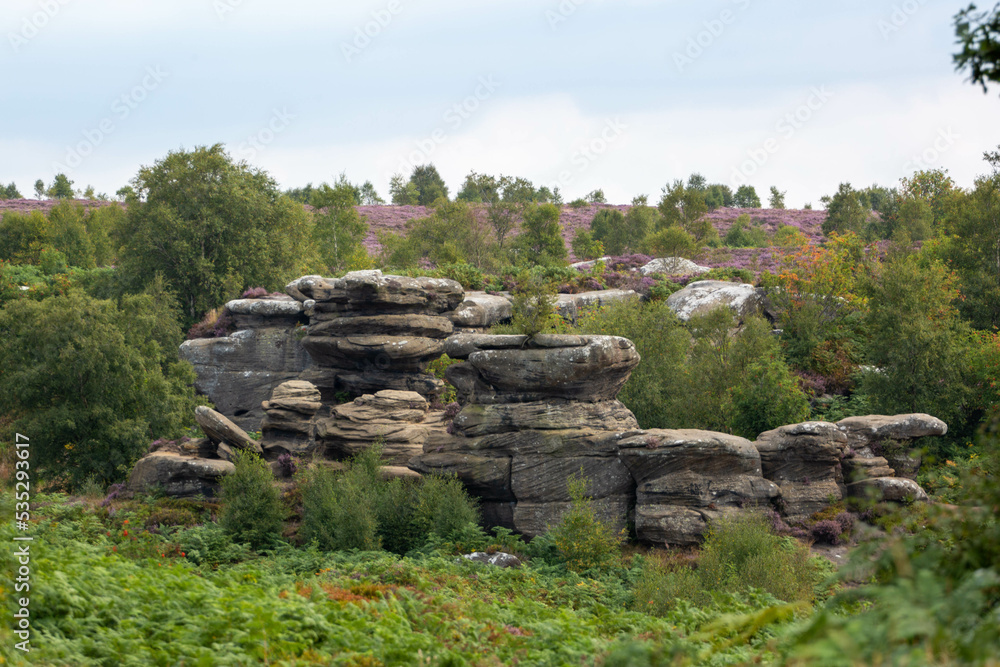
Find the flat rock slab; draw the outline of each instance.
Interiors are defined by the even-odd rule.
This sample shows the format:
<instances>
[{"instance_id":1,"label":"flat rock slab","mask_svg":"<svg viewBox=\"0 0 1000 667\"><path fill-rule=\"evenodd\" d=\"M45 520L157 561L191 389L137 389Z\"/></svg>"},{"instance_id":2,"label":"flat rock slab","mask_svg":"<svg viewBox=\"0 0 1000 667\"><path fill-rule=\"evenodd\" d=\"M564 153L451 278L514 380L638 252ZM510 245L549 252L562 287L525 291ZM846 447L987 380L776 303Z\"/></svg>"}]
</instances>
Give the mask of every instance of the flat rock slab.
<instances>
[{"instance_id":1,"label":"flat rock slab","mask_svg":"<svg viewBox=\"0 0 1000 667\"><path fill-rule=\"evenodd\" d=\"M302 303L289 297L282 298L252 299L238 299L227 302L225 306L233 315L246 315L267 318L294 318L303 313L304 309Z\"/></svg>"},{"instance_id":2,"label":"flat rock slab","mask_svg":"<svg viewBox=\"0 0 1000 667\"><path fill-rule=\"evenodd\" d=\"M158 488L171 497L181 497L198 495L215 496L220 488L221 477L235 472L235 464L225 460L190 457L167 451L156 451L137 461L129 477L128 488L134 492L150 491Z\"/></svg>"},{"instance_id":3,"label":"flat rock slab","mask_svg":"<svg viewBox=\"0 0 1000 667\"><path fill-rule=\"evenodd\" d=\"M649 275L660 274L668 276L681 276L702 274L712 270L708 267L701 266L685 258L675 257L653 259L638 270L644 275Z\"/></svg>"},{"instance_id":4,"label":"flat rock slab","mask_svg":"<svg viewBox=\"0 0 1000 667\"><path fill-rule=\"evenodd\" d=\"M742 437L710 431L691 429L652 429L627 435L618 441L620 455L639 484L673 473L692 470L706 476L740 474L762 476L761 458L754 444Z\"/></svg>"},{"instance_id":5,"label":"flat rock slab","mask_svg":"<svg viewBox=\"0 0 1000 667\"><path fill-rule=\"evenodd\" d=\"M378 270L352 272L339 279L304 277L292 283L285 289L294 296L298 295L316 301L318 306L322 302L349 305L359 310L368 309L375 310L380 306L406 306L423 308L429 313L440 313L453 310L464 300L464 290L458 282L448 279L421 277L414 278L383 274Z\"/></svg>"},{"instance_id":6,"label":"flat rock slab","mask_svg":"<svg viewBox=\"0 0 1000 667\"><path fill-rule=\"evenodd\" d=\"M263 453L261 445L250 437L246 432L222 414L205 406L198 406L195 411L195 419L207 437L213 442L218 443L223 442L234 448L249 450L259 454Z\"/></svg>"},{"instance_id":7,"label":"flat rock slab","mask_svg":"<svg viewBox=\"0 0 1000 667\"><path fill-rule=\"evenodd\" d=\"M502 335L458 333L448 338L445 345L445 354L454 359L467 359L472 353L483 350L520 349L527 346L530 337L523 335Z\"/></svg>"},{"instance_id":8,"label":"flat rock slab","mask_svg":"<svg viewBox=\"0 0 1000 667\"><path fill-rule=\"evenodd\" d=\"M307 335L302 342L303 346L316 362L320 365L359 370L372 369L381 370L422 371L429 362L440 357L444 351L444 342L438 339L419 337L395 336L345 336Z\"/></svg>"},{"instance_id":9,"label":"flat rock slab","mask_svg":"<svg viewBox=\"0 0 1000 667\"><path fill-rule=\"evenodd\" d=\"M314 324L309 327L309 334L314 336L323 335L347 337L352 336L365 335L438 338L446 338L452 334L454 327L451 320L446 317L416 314L383 314L381 315L362 315L346 317L337 317Z\"/></svg>"},{"instance_id":10,"label":"flat rock slab","mask_svg":"<svg viewBox=\"0 0 1000 667\"><path fill-rule=\"evenodd\" d=\"M590 403L583 403L561 399L557 400L507 404L481 405L472 404L464 407L454 420L455 428L467 437L526 430L592 429L612 432L629 431L639 427L633 414L619 401L613 400Z\"/></svg>"},{"instance_id":11,"label":"flat rock slab","mask_svg":"<svg viewBox=\"0 0 1000 667\"><path fill-rule=\"evenodd\" d=\"M929 436L941 436L947 434L947 425L941 420L928 414L914 413L891 416L875 415L849 417L839 421L836 425L846 434L850 447L859 448L883 440L908 440Z\"/></svg>"},{"instance_id":12,"label":"flat rock slab","mask_svg":"<svg viewBox=\"0 0 1000 667\"><path fill-rule=\"evenodd\" d=\"M683 322L694 316L705 314L721 306L728 307L740 319L759 312L764 301L753 285L720 281L699 281L691 283L683 289L669 296L666 303Z\"/></svg>"}]
</instances>

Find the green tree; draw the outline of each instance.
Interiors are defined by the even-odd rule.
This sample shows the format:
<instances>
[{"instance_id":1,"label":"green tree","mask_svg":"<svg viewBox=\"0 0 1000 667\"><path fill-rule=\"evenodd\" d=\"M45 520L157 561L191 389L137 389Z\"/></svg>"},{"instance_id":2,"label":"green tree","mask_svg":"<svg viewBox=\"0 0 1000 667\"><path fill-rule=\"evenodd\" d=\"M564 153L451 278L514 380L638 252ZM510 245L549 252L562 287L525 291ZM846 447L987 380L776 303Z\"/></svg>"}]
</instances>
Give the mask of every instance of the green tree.
<instances>
[{"instance_id":1,"label":"green tree","mask_svg":"<svg viewBox=\"0 0 1000 667\"><path fill-rule=\"evenodd\" d=\"M376 205L384 205L386 201L379 196L373 184L370 180L366 180L360 187L359 192L361 205L371 206Z\"/></svg>"},{"instance_id":2,"label":"green tree","mask_svg":"<svg viewBox=\"0 0 1000 667\"><path fill-rule=\"evenodd\" d=\"M92 476L103 484L122 480L154 437L176 437L191 422L196 403L192 387L194 375L189 364L176 360L176 347L182 337L166 294L126 296L119 307L115 302L96 300L78 292L40 300L19 299L7 303L0 313L0 387L7 419L3 439L10 441L15 431L31 435L33 469L40 478L73 487Z\"/></svg>"},{"instance_id":3,"label":"green tree","mask_svg":"<svg viewBox=\"0 0 1000 667\"><path fill-rule=\"evenodd\" d=\"M422 258L438 265L468 262L481 269L493 269L496 264L496 248L492 241L488 227L465 202L447 202L437 207L430 216L407 221L405 235L383 234L378 238L383 249L383 262L388 266L403 268L416 267Z\"/></svg>"},{"instance_id":4,"label":"green tree","mask_svg":"<svg viewBox=\"0 0 1000 667\"><path fill-rule=\"evenodd\" d=\"M871 210L859 191L853 189L849 183L841 183L836 194L831 197L827 209L827 218L822 225L822 231L826 236L834 232L842 234L849 231L859 235L865 230L872 216Z\"/></svg>"},{"instance_id":5,"label":"green tree","mask_svg":"<svg viewBox=\"0 0 1000 667\"><path fill-rule=\"evenodd\" d=\"M734 195L730 187L723 184L710 184L705 191L705 202L709 210L714 210L721 207L732 207Z\"/></svg>"},{"instance_id":6,"label":"green tree","mask_svg":"<svg viewBox=\"0 0 1000 667\"><path fill-rule=\"evenodd\" d=\"M952 204L959 191L952 178L948 175L947 170L935 169L914 172L911 177L901 179L900 194L901 199L917 199L925 201L932 209L934 226L941 224L949 215ZM885 215L885 211L873 203L872 208Z\"/></svg>"},{"instance_id":7,"label":"green tree","mask_svg":"<svg viewBox=\"0 0 1000 667\"><path fill-rule=\"evenodd\" d=\"M457 199L473 203L481 203L485 205L487 218L496 236L498 249L502 251L507 237L516 228L518 218L522 216L525 208L534 201L536 192L532 183L526 179L502 175L498 177L470 172L465 181Z\"/></svg>"},{"instance_id":8,"label":"green tree","mask_svg":"<svg viewBox=\"0 0 1000 667\"><path fill-rule=\"evenodd\" d=\"M786 192L778 190L776 186L771 186L770 190L769 207L773 209L786 209L785 200Z\"/></svg>"},{"instance_id":9,"label":"green tree","mask_svg":"<svg viewBox=\"0 0 1000 667\"><path fill-rule=\"evenodd\" d=\"M708 187L707 179L701 173L692 173L689 177L687 185L687 189L688 189L700 192L705 192Z\"/></svg>"},{"instance_id":10,"label":"green tree","mask_svg":"<svg viewBox=\"0 0 1000 667\"><path fill-rule=\"evenodd\" d=\"M525 208L521 234L516 238L515 245L522 263L548 265L564 263L568 255L561 233L562 229L559 222L560 210L555 204L537 204Z\"/></svg>"},{"instance_id":11,"label":"green tree","mask_svg":"<svg viewBox=\"0 0 1000 667\"><path fill-rule=\"evenodd\" d=\"M249 544L252 548L272 547L280 537L286 511L269 465L253 452L242 450L236 452L235 471L222 479L220 524L235 542Z\"/></svg>"},{"instance_id":12,"label":"green tree","mask_svg":"<svg viewBox=\"0 0 1000 667\"><path fill-rule=\"evenodd\" d=\"M313 242L325 269L331 273L338 273L347 269L351 258L364 251L362 243L369 228L354 208L358 204L359 190L346 181L346 176L341 175L340 179L331 186L325 183L314 189L310 203L316 210L312 232Z\"/></svg>"},{"instance_id":13,"label":"green tree","mask_svg":"<svg viewBox=\"0 0 1000 667\"><path fill-rule=\"evenodd\" d=\"M285 190L285 195L294 201L306 204L310 203L314 189L311 182L303 187L292 188ZM122 195L121 191L119 191L118 195Z\"/></svg>"},{"instance_id":14,"label":"green tree","mask_svg":"<svg viewBox=\"0 0 1000 667\"><path fill-rule=\"evenodd\" d=\"M40 254L50 243L49 221L41 211L37 210L25 213L13 211L4 213L0 221L0 260L5 260L15 264L38 264Z\"/></svg>"},{"instance_id":15,"label":"green tree","mask_svg":"<svg viewBox=\"0 0 1000 667\"><path fill-rule=\"evenodd\" d=\"M571 244L573 253L578 260L588 260L597 258L603 256L605 252L602 242L594 238L593 233L589 230L578 228L575 232Z\"/></svg>"},{"instance_id":16,"label":"green tree","mask_svg":"<svg viewBox=\"0 0 1000 667\"><path fill-rule=\"evenodd\" d=\"M46 194L45 189L45 185L42 179L38 179L34 184L34 191L36 199L41 199Z\"/></svg>"},{"instance_id":17,"label":"green tree","mask_svg":"<svg viewBox=\"0 0 1000 667\"><path fill-rule=\"evenodd\" d=\"M761 202L754 187L750 185L745 184L736 189L733 199L733 206L737 208L761 208Z\"/></svg>"},{"instance_id":18,"label":"green tree","mask_svg":"<svg viewBox=\"0 0 1000 667\"><path fill-rule=\"evenodd\" d=\"M606 197L602 189L595 189L587 195L586 199L589 204L607 204Z\"/></svg>"},{"instance_id":19,"label":"green tree","mask_svg":"<svg viewBox=\"0 0 1000 667\"><path fill-rule=\"evenodd\" d=\"M132 182L136 194L128 202L127 213L120 235L119 271L123 282L131 290L141 290L156 272L161 272L180 299L185 327L191 325L204 313L252 286L280 289L288 280L307 271L314 262L308 246L311 229L308 215L303 207L281 194L271 176L242 162L233 162L220 143L209 148L172 152L151 167L143 167Z\"/></svg>"},{"instance_id":20,"label":"green tree","mask_svg":"<svg viewBox=\"0 0 1000 667\"><path fill-rule=\"evenodd\" d=\"M605 208L598 211L591 222L591 229L594 239L602 243L605 251L613 256L623 254L630 241L626 221L626 217L620 210Z\"/></svg>"},{"instance_id":21,"label":"green tree","mask_svg":"<svg viewBox=\"0 0 1000 667\"><path fill-rule=\"evenodd\" d=\"M996 83L1000 81L1000 2L992 10L979 12L975 4L971 4L956 14L954 18L956 36L961 47L961 51L953 56L956 67L959 71L969 69L971 83L981 85L985 94L988 82Z\"/></svg>"},{"instance_id":22,"label":"green tree","mask_svg":"<svg viewBox=\"0 0 1000 667\"><path fill-rule=\"evenodd\" d=\"M933 234L934 216L932 207L925 200L913 198L907 198L900 203L897 211L895 224L892 231L892 238L898 242L905 244L914 241L920 241L930 238Z\"/></svg>"},{"instance_id":23,"label":"green tree","mask_svg":"<svg viewBox=\"0 0 1000 667\"><path fill-rule=\"evenodd\" d=\"M390 198L393 205L415 205L419 203L419 192L416 186L411 182L406 181L401 174L394 174L390 180Z\"/></svg>"},{"instance_id":24,"label":"green tree","mask_svg":"<svg viewBox=\"0 0 1000 667\"><path fill-rule=\"evenodd\" d=\"M74 191L72 187L73 183L65 174L60 173L55 176L52 185L47 189L46 193L49 198L61 199L74 197Z\"/></svg>"},{"instance_id":25,"label":"green tree","mask_svg":"<svg viewBox=\"0 0 1000 667\"><path fill-rule=\"evenodd\" d=\"M677 180L671 184L664 186L658 206L661 217L658 228L678 226L689 234L699 243L710 240L715 232L711 222L704 217L708 207L702 192L685 188L683 181Z\"/></svg>"},{"instance_id":26,"label":"green tree","mask_svg":"<svg viewBox=\"0 0 1000 667\"><path fill-rule=\"evenodd\" d=\"M13 181L5 187L0 186L0 199L22 199L23 197L17 188L15 183Z\"/></svg>"},{"instance_id":27,"label":"green tree","mask_svg":"<svg viewBox=\"0 0 1000 667\"><path fill-rule=\"evenodd\" d=\"M449 191L442 178L433 164L415 166L408 181L417 191L417 203L426 206L432 205L439 199L448 199Z\"/></svg>"}]
</instances>

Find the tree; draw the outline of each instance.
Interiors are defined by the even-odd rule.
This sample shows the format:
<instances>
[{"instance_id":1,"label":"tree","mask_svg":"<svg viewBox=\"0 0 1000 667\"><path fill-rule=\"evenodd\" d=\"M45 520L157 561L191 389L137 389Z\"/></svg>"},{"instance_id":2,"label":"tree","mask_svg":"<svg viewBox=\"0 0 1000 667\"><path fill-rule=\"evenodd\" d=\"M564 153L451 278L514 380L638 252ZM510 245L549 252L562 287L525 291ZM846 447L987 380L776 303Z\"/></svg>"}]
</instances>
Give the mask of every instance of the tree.
<instances>
[{"instance_id":1,"label":"tree","mask_svg":"<svg viewBox=\"0 0 1000 667\"><path fill-rule=\"evenodd\" d=\"M822 223L822 230L824 234L852 232L856 234L862 234L872 217L871 211L859 192L853 189L849 183L841 183L836 194L829 199L827 219Z\"/></svg>"},{"instance_id":2,"label":"tree","mask_svg":"<svg viewBox=\"0 0 1000 667\"><path fill-rule=\"evenodd\" d=\"M46 192L49 198L63 199L64 198L73 198L74 192L72 187L73 183L65 174L60 173L55 176L52 184Z\"/></svg>"},{"instance_id":3,"label":"tree","mask_svg":"<svg viewBox=\"0 0 1000 667\"><path fill-rule=\"evenodd\" d=\"M430 216L408 221L405 235L383 234L378 238L383 250L383 261L388 267L409 268L418 266L422 259L437 265L461 263L470 263L480 269L493 269L496 264L495 245L491 243L489 228L466 202L447 202L436 207Z\"/></svg>"},{"instance_id":4,"label":"tree","mask_svg":"<svg viewBox=\"0 0 1000 667\"><path fill-rule=\"evenodd\" d=\"M681 180L676 180L672 184L664 186L658 207L661 217L659 228L678 226L688 233L699 243L709 240L715 231L710 222L704 215L708 211L704 196L700 192L686 188Z\"/></svg>"},{"instance_id":5,"label":"tree","mask_svg":"<svg viewBox=\"0 0 1000 667\"><path fill-rule=\"evenodd\" d=\"M526 179L501 175L499 178L489 175L471 172L466 177L457 199L463 201L485 204L487 218L496 235L498 250L502 251L507 237L516 227L517 219L522 216L525 208L535 199L536 191L532 183Z\"/></svg>"},{"instance_id":6,"label":"tree","mask_svg":"<svg viewBox=\"0 0 1000 667\"><path fill-rule=\"evenodd\" d=\"M333 186L323 183L313 191L310 203L316 210L312 234L312 238L319 254L320 260L329 273L339 273L348 268L351 258L364 251L362 244L368 228L355 209L359 195L359 190L346 181L346 177L342 174L340 178Z\"/></svg>"},{"instance_id":7,"label":"tree","mask_svg":"<svg viewBox=\"0 0 1000 667\"><path fill-rule=\"evenodd\" d=\"M761 201L753 186L744 184L739 187L733 197L733 206L737 208L761 208Z\"/></svg>"},{"instance_id":8,"label":"tree","mask_svg":"<svg viewBox=\"0 0 1000 667\"><path fill-rule=\"evenodd\" d=\"M44 183L42 179L38 179L34 184L34 191L36 199L42 199L43 196L45 196L45 187Z\"/></svg>"},{"instance_id":9,"label":"tree","mask_svg":"<svg viewBox=\"0 0 1000 667\"><path fill-rule=\"evenodd\" d=\"M600 242L606 252L613 256L623 254L629 242L628 233L626 226L626 218L623 213L615 209L606 208L598 211L591 223L591 231L595 240Z\"/></svg>"},{"instance_id":10,"label":"tree","mask_svg":"<svg viewBox=\"0 0 1000 667\"><path fill-rule=\"evenodd\" d=\"M935 226L941 224L948 216L950 208L958 189L946 170L940 169L916 171L911 177L901 179L899 196L924 200L930 205L933 215L933 222ZM876 206L873 201L872 208L882 213L883 209Z\"/></svg>"},{"instance_id":11,"label":"tree","mask_svg":"<svg viewBox=\"0 0 1000 667\"><path fill-rule=\"evenodd\" d=\"M586 199L589 204L608 204L604 193L602 189L595 189L587 195Z\"/></svg>"},{"instance_id":12,"label":"tree","mask_svg":"<svg viewBox=\"0 0 1000 667\"><path fill-rule=\"evenodd\" d=\"M1000 83L1000 2L991 11L978 12L975 4L971 4L965 9L955 14L954 23L958 42L961 46L961 51L952 57L958 71L969 69L971 83L981 85L985 94L988 82Z\"/></svg>"},{"instance_id":13,"label":"tree","mask_svg":"<svg viewBox=\"0 0 1000 667\"><path fill-rule=\"evenodd\" d=\"M359 192L361 205L373 206L374 205L384 205L386 201L379 196L373 184L370 180L366 180L360 188Z\"/></svg>"},{"instance_id":14,"label":"tree","mask_svg":"<svg viewBox=\"0 0 1000 667\"><path fill-rule=\"evenodd\" d=\"M3 440L12 441L14 432L31 433L32 467L38 477L73 487L92 477L102 484L123 480L154 437L177 437L191 421L196 403L192 387L195 376L189 364L176 360L176 347L182 339L169 299L162 290L158 293L129 296L120 303L97 300L78 292L38 300L20 299L7 303L0 313L0 392L4 397L4 411L14 420L1 427Z\"/></svg>"},{"instance_id":15,"label":"tree","mask_svg":"<svg viewBox=\"0 0 1000 667\"><path fill-rule=\"evenodd\" d=\"M516 238L515 244L524 263L547 265L564 263L568 254L561 235L560 210L555 204L537 204L525 208L521 234Z\"/></svg>"},{"instance_id":16,"label":"tree","mask_svg":"<svg viewBox=\"0 0 1000 667\"><path fill-rule=\"evenodd\" d=\"M415 185L411 182L407 182L401 174L394 174L390 180L390 198L393 205L416 205L419 201L419 193Z\"/></svg>"},{"instance_id":17,"label":"tree","mask_svg":"<svg viewBox=\"0 0 1000 667\"><path fill-rule=\"evenodd\" d=\"M285 195L294 201L306 204L310 202L314 188L311 182L304 187L290 188L285 191Z\"/></svg>"},{"instance_id":18,"label":"tree","mask_svg":"<svg viewBox=\"0 0 1000 667\"><path fill-rule=\"evenodd\" d=\"M134 291L142 289L156 272L161 272L180 299L185 326L190 326L204 313L253 286L280 289L286 281L307 271L316 262L308 245L311 231L309 217L304 208L280 193L273 178L243 162L233 162L220 143L212 146L172 152L151 167L143 167L132 181L135 195L129 199L126 218L123 224L118 269L124 284Z\"/></svg>"},{"instance_id":19,"label":"tree","mask_svg":"<svg viewBox=\"0 0 1000 667\"><path fill-rule=\"evenodd\" d=\"M702 192L706 191L708 186L706 178L699 173L692 173L689 177L687 187L688 189Z\"/></svg>"},{"instance_id":20,"label":"tree","mask_svg":"<svg viewBox=\"0 0 1000 667\"><path fill-rule=\"evenodd\" d=\"M773 209L785 209L785 198L786 192L780 191L775 186L771 186L770 190L769 207Z\"/></svg>"},{"instance_id":21,"label":"tree","mask_svg":"<svg viewBox=\"0 0 1000 667\"><path fill-rule=\"evenodd\" d=\"M13 181L5 188L0 185L0 199L22 199L23 197L17 188L15 183Z\"/></svg>"},{"instance_id":22,"label":"tree","mask_svg":"<svg viewBox=\"0 0 1000 667\"><path fill-rule=\"evenodd\" d=\"M439 173L433 164L415 166L409 180L416 190L417 194L417 203L426 206L432 205L440 198L447 200L449 195L448 189Z\"/></svg>"},{"instance_id":23,"label":"tree","mask_svg":"<svg viewBox=\"0 0 1000 667\"><path fill-rule=\"evenodd\" d=\"M733 206L733 193L729 186L722 184L710 184L705 191L705 202L709 210L714 210L721 207L729 207Z\"/></svg>"}]
</instances>

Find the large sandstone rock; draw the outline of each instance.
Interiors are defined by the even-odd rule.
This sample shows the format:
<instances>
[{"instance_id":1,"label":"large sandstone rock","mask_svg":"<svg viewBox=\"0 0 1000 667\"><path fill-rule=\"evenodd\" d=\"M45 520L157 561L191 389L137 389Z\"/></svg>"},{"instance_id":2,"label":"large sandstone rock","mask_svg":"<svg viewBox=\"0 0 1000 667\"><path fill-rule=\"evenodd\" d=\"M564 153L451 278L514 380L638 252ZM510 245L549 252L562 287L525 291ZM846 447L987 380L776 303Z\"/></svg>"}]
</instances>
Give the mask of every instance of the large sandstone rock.
<instances>
[{"instance_id":1,"label":"large sandstone rock","mask_svg":"<svg viewBox=\"0 0 1000 667\"><path fill-rule=\"evenodd\" d=\"M721 306L729 307L739 320L761 311L763 298L752 285L720 281L707 280L693 282L668 297L667 304L683 322L694 316L707 313Z\"/></svg>"},{"instance_id":2,"label":"large sandstone rock","mask_svg":"<svg viewBox=\"0 0 1000 667\"><path fill-rule=\"evenodd\" d=\"M913 480L893 477L880 477L867 479L847 485L848 494L855 497L896 502L928 501L928 497L925 491Z\"/></svg>"},{"instance_id":3,"label":"large sandstone rock","mask_svg":"<svg viewBox=\"0 0 1000 667\"><path fill-rule=\"evenodd\" d=\"M587 312L592 311L603 305L624 301L636 300L641 298L639 294L632 290L608 289L610 290L599 290L574 294L557 294L554 304L555 312L571 323L575 323L577 319Z\"/></svg>"},{"instance_id":4,"label":"large sandstone rock","mask_svg":"<svg viewBox=\"0 0 1000 667\"><path fill-rule=\"evenodd\" d=\"M464 289L455 280L424 277L414 278L382 274L379 270L350 272L340 279L330 279L311 276L294 281L285 289L294 297L306 297L302 300L315 300L318 306L322 302L349 306L353 309L387 313L416 312L430 312L441 313L454 310L464 298Z\"/></svg>"},{"instance_id":5,"label":"large sandstone rock","mask_svg":"<svg viewBox=\"0 0 1000 667\"><path fill-rule=\"evenodd\" d=\"M257 430L263 415L261 403L266 400L277 385L296 378L314 364L302 345L296 322L282 316L263 319L263 326L239 330L227 337L188 340L181 345L179 351L180 358L192 364L196 374L195 389L210 399L218 411L227 416L245 429Z\"/></svg>"},{"instance_id":6,"label":"large sandstone rock","mask_svg":"<svg viewBox=\"0 0 1000 667\"><path fill-rule=\"evenodd\" d=\"M310 383L303 381L289 381L276 387L269 400L264 402L265 417L262 423L262 445L267 459L274 459L283 454L305 455L312 454L316 449L316 416L322 406L320 390Z\"/></svg>"},{"instance_id":7,"label":"large sandstone rock","mask_svg":"<svg viewBox=\"0 0 1000 667\"><path fill-rule=\"evenodd\" d=\"M406 373L373 369L356 370L329 368L314 368L303 372L299 377L313 384L321 390L325 402L335 402L337 393L344 392L356 396L375 393L384 389L416 392L427 398L438 396L444 391L444 383L434 376L424 373Z\"/></svg>"},{"instance_id":8,"label":"large sandstone rock","mask_svg":"<svg viewBox=\"0 0 1000 667\"><path fill-rule=\"evenodd\" d=\"M233 317L239 329L285 325L292 326L301 320L304 310L302 304L288 296L253 299L238 299L227 302L226 307Z\"/></svg>"},{"instance_id":9,"label":"large sandstone rock","mask_svg":"<svg viewBox=\"0 0 1000 667\"><path fill-rule=\"evenodd\" d=\"M637 538L648 542L674 544L692 544L700 541L711 520L722 514L757 505L770 506L770 501L780 495L777 485L762 477L761 458L752 442L737 436L698 430L667 430L655 429L627 434L618 441L619 454L637 484L635 522Z\"/></svg>"},{"instance_id":10,"label":"large sandstone rock","mask_svg":"<svg viewBox=\"0 0 1000 667\"><path fill-rule=\"evenodd\" d=\"M369 369L422 372L429 362L440 357L444 351L444 343L436 338L382 335L354 336L328 336L311 334L302 340L304 347L318 364L342 369L365 370Z\"/></svg>"},{"instance_id":11,"label":"large sandstone rock","mask_svg":"<svg viewBox=\"0 0 1000 667\"><path fill-rule=\"evenodd\" d=\"M195 419L207 437L214 443L225 443L232 447L249 450L259 454L263 453L260 443L253 439L242 429L219 412L205 406L198 406L195 411Z\"/></svg>"},{"instance_id":12,"label":"large sandstone rock","mask_svg":"<svg viewBox=\"0 0 1000 667\"><path fill-rule=\"evenodd\" d=\"M538 335L514 348L520 336L487 337L494 340L477 342L474 335L461 335L458 343L447 344L448 355L459 359L466 358L475 372L468 368L449 370L449 377L464 396L462 400L484 402L534 401L542 397L562 398L585 401L601 401L614 397L627 380L632 370L640 361L633 343L625 338L609 336ZM486 347L499 338L498 349Z\"/></svg>"},{"instance_id":13,"label":"large sandstone rock","mask_svg":"<svg viewBox=\"0 0 1000 667\"><path fill-rule=\"evenodd\" d=\"M915 480L921 464L921 453L913 441L922 437L946 435L948 426L941 420L927 414L915 413L891 416L875 415L849 417L837 422L837 426L844 432L848 439L849 459L845 459L845 465L850 465L859 460L878 458L884 458L889 474L884 470L874 471L882 474L863 475L870 477L886 477L897 476ZM845 473L846 478L850 480L863 478L858 472L853 475Z\"/></svg>"},{"instance_id":14,"label":"large sandstone rock","mask_svg":"<svg viewBox=\"0 0 1000 667\"><path fill-rule=\"evenodd\" d=\"M644 275L649 275L660 274L668 276L683 276L701 274L712 270L708 267L701 266L687 259L679 257L655 258L642 267L638 270Z\"/></svg>"},{"instance_id":15,"label":"large sandstone rock","mask_svg":"<svg viewBox=\"0 0 1000 667\"><path fill-rule=\"evenodd\" d=\"M443 431L442 413L428 413L428 402L419 393L390 390L382 390L373 395L365 395L345 404L333 406L330 417L319 421L317 433L318 440L326 449L326 454L335 459L346 459L369 447L377 440L384 441L383 460L394 465L407 465L413 457L421 453L425 442L433 430Z\"/></svg>"},{"instance_id":16,"label":"large sandstone rock","mask_svg":"<svg viewBox=\"0 0 1000 667\"><path fill-rule=\"evenodd\" d=\"M397 315L362 315L347 317L339 317L314 324L309 327L310 336L328 335L345 337L352 336L390 336L436 338L446 338L452 334L454 328L451 320L445 317L416 314Z\"/></svg>"},{"instance_id":17,"label":"large sandstone rock","mask_svg":"<svg viewBox=\"0 0 1000 667\"><path fill-rule=\"evenodd\" d=\"M782 427L760 434L754 444L760 454L763 476L778 485L781 491L782 513L791 520L804 520L833 501L842 500L844 482L841 462L847 443L847 436L834 424L823 422L806 422Z\"/></svg>"},{"instance_id":18,"label":"large sandstone rock","mask_svg":"<svg viewBox=\"0 0 1000 667\"><path fill-rule=\"evenodd\" d=\"M455 327L463 329L483 330L495 324L509 320L512 315L512 303L508 298L483 292L467 292L463 302L459 304L449 316Z\"/></svg>"},{"instance_id":19,"label":"large sandstone rock","mask_svg":"<svg viewBox=\"0 0 1000 667\"><path fill-rule=\"evenodd\" d=\"M173 497L195 496L200 494L211 497L218 494L222 477L236 471L233 463L217 459L207 459L185 456L175 452L165 451L156 451L140 459L133 468L128 481L128 488L134 492L146 492L158 489Z\"/></svg>"},{"instance_id":20,"label":"large sandstone rock","mask_svg":"<svg viewBox=\"0 0 1000 667\"><path fill-rule=\"evenodd\" d=\"M538 401L522 403L490 404L470 404L465 406L454 419L454 428L466 437L472 437L511 432L577 429L591 429L615 432L627 431L639 427L634 416L620 401L612 400L590 403L582 403L565 399L555 399L548 401Z\"/></svg>"}]
</instances>

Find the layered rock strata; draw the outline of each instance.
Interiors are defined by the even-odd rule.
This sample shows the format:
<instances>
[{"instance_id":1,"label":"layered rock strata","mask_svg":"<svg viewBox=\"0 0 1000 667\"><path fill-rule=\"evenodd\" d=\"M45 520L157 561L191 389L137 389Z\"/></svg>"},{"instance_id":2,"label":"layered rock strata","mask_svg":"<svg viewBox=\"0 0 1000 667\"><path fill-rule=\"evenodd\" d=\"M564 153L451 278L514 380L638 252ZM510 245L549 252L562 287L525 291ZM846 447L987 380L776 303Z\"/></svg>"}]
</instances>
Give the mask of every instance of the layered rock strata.
<instances>
[{"instance_id":1,"label":"layered rock strata","mask_svg":"<svg viewBox=\"0 0 1000 667\"><path fill-rule=\"evenodd\" d=\"M568 480L579 473L591 481L589 491L598 514L619 527L624 526L634 500L634 483L624 463L618 458L616 443L608 436L638 428L633 414L614 397L640 359L632 343L624 338L601 336L493 336L462 334L449 339L445 350L450 357L464 361L449 368L446 376L456 387L463 407L452 423L452 435L433 437L424 445L423 454L410 462L410 467L422 473L455 473L473 494L481 497L486 522L505 526L530 536L539 535L556 522L571 505Z\"/></svg>"},{"instance_id":2,"label":"layered rock strata","mask_svg":"<svg viewBox=\"0 0 1000 667\"><path fill-rule=\"evenodd\" d=\"M440 395L444 383L426 372L428 364L442 355L446 338L452 333L454 326L448 316L464 299L464 292L460 284L452 280L420 277L416 278L387 275L375 270L349 273L342 278L330 279L313 276L301 278L288 285L286 291L295 298L301 299L310 323L302 344L314 361L315 368L301 374L300 379L310 381L319 388L326 402L332 402L337 391L357 396L386 389L417 392L428 399Z\"/></svg>"},{"instance_id":3,"label":"layered rock strata","mask_svg":"<svg viewBox=\"0 0 1000 667\"><path fill-rule=\"evenodd\" d=\"M322 406L320 391L308 381L294 380L283 383L274 389L269 399L262 404L265 416L261 426L262 436L262 445L267 459L274 459L283 454L302 456L312 455L317 448L316 439L316 428L317 416Z\"/></svg>"}]
</instances>

